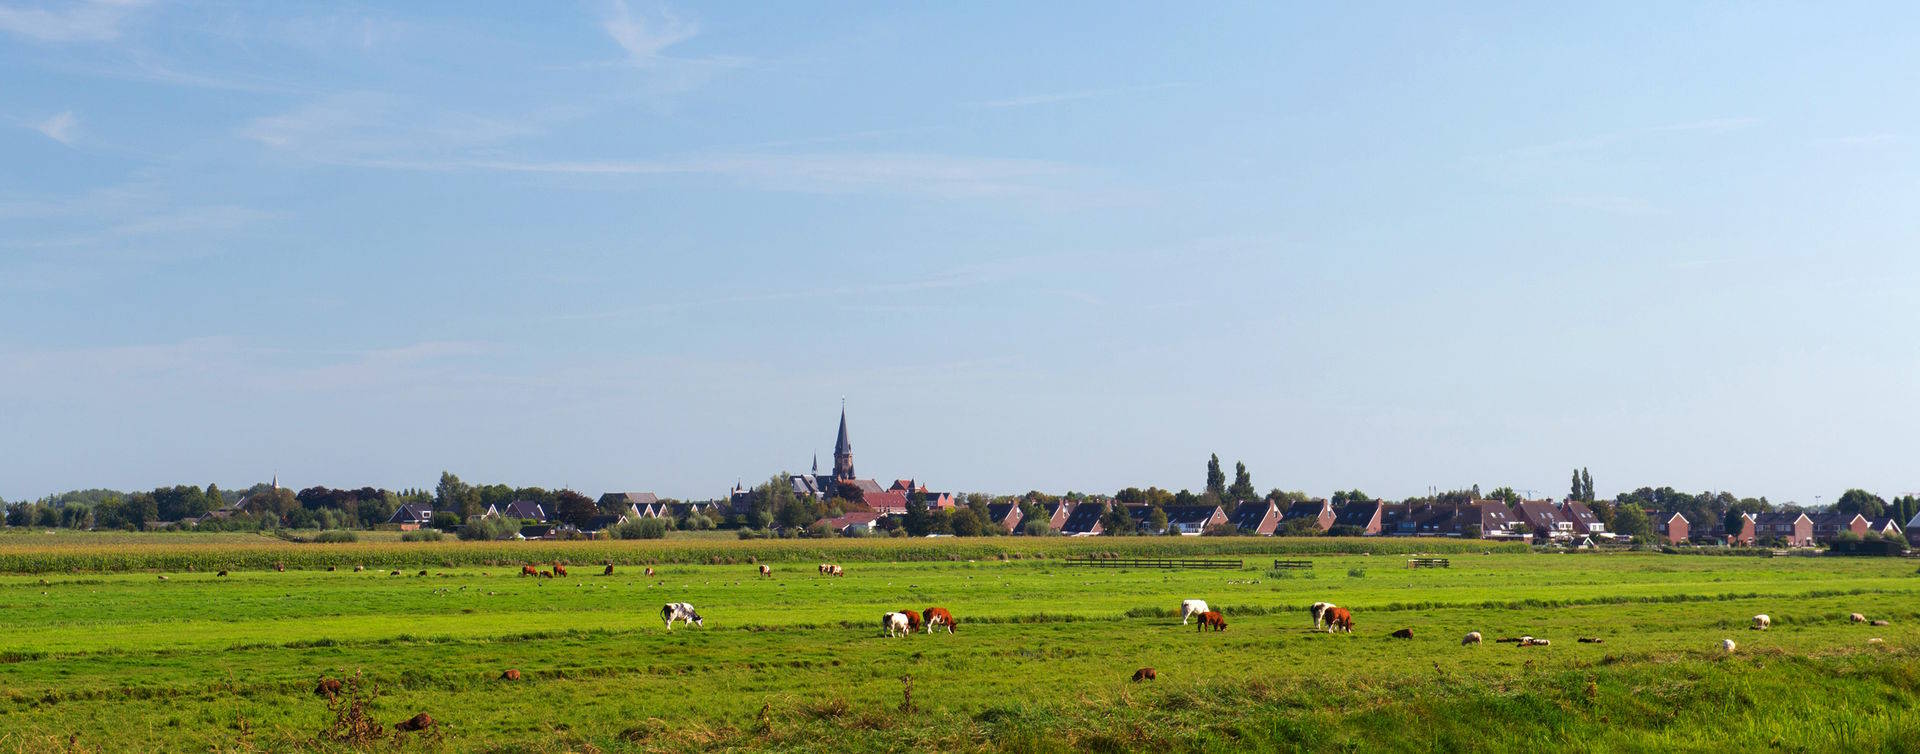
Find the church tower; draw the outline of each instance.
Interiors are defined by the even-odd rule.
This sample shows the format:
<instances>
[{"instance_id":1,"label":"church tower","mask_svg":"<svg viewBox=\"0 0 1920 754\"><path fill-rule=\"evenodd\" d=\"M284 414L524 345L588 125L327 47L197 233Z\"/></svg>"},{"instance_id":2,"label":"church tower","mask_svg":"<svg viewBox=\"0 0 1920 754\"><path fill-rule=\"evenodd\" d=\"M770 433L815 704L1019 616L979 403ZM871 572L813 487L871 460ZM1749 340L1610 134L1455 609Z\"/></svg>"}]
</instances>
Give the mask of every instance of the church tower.
<instances>
[{"instance_id":1,"label":"church tower","mask_svg":"<svg viewBox=\"0 0 1920 754\"><path fill-rule=\"evenodd\" d=\"M847 430L845 406L843 401L837 440L835 445L833 475L837 481L850 481L856 478L852 458L852 451Z\"/></svg>"}]
</instances>

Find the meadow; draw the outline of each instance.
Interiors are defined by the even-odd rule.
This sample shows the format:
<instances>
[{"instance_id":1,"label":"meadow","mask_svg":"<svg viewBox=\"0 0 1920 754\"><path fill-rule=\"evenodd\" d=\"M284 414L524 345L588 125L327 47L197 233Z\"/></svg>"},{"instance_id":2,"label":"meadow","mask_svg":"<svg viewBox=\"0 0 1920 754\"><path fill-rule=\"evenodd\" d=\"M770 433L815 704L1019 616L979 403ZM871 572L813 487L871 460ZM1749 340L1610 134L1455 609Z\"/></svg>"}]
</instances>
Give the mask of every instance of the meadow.
<instances>
[{"instance_id":1,"label":"meadow","mask_svg":"<svg viewBox=\"0 0 1920 754\"><path fill-rule=\"evenodd\" d=\"M1536 554L1474 542L1238 539L736 542L274 544L244 540L120 543L14 541L0 543L0 751L160 751L403 750L407 751L954 750L1440 751L1782 749L1796 751L1913 750L1920 742L1919 574L1912 559L1740 558L1628 553ZM323 738L336 715L312 690L321 676L362 678L368 713L387 727L423 710L439 721L433 736L408 735L356 746ZM1189 571L1071 568L1061 555L1098 552L1242 557L1241 570ZM878 623L883 611L944 605L960 618L957 633L886 639ZM1355 611L1353 635L1312 632L1305 607L1329 599ZM1204 598L1227 615L1228 631L1201 633L1175 615L1181 598ZM558 553L574 563L569 579L519 578L516 556ZM692 601L706 626L664 631L657 613L663 601ZM1444 552L1451 569L1407 569L1406 552ZM1553 639L1551 647L1518 648L1492 639L1526 634ZM1272 557L1312 559L1308 571L1270 571ZM842 579L816 575L823 554L847 567ZM1851 611L1892 622L1883 628L1849 623ZM1756 612L1773 616L1772 631L1746 630ZM1128 680L1143 665L1159 670L1156 682ZM1460 646L1467 630L1485 633L1486 645ZM770 580L748 562L772 564Z\"/></svg>"}]
</instances>

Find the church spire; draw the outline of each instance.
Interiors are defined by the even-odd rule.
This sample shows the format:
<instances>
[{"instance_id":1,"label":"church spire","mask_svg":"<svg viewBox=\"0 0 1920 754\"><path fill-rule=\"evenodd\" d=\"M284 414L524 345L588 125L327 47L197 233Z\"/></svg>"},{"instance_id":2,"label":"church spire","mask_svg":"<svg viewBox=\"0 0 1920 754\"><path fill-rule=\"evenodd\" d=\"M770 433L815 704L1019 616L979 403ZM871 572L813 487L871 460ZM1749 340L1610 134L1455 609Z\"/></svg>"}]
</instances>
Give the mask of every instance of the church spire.
<instances>
[{"instance_id":1,"label":"church spire","mask_svg":"<svg viewBox=\"0 0 1920 754\"><path fill-rule=\"evenodd\" d=\"M855 474L852 461L852 451L847 428L846 418L844 397L834 455L834 467L833 474L836 479L843 480L850 480L854 478Z\"/></svg>"}]
</instances>

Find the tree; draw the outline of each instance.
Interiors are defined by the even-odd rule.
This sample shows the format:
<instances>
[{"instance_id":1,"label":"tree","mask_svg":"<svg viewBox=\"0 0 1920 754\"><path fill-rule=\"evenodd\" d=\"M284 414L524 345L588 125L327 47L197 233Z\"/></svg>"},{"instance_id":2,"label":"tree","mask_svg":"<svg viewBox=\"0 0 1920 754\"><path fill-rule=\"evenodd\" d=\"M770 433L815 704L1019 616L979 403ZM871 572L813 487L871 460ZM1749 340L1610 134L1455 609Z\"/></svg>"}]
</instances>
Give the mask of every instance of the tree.
<instances>
[{"instance_id":1,"label":"tree","mask_svg":"<svg viewBox=\"0 0 1920 754\"><path fill-rule=\"evenodd\" d=\"M963 537L973 537L982 536L985 532L985 527L982 519L971 507L959 507L950 514L950 525L953 535Z\"/></svg>"},{"instance_id":2,"label":"tree","mask_svg":"<svg viewBox=\"0 0 1920 754\"><path fill-rule=\"evenodd\" d=\"M1303 537L1308 536L1318 536L1322 534L1315 519L1304 517L1287 519L1276 533L1281 536Z\"/></svg>"},{"instance_id":3,"label":"tree","mask_svg":"<svg viewBox=\"0 0 1920 754\"><path fill-rule=\"evenodd\" d=\"M907 511L905 516L904 527L909 535L915 537L924 537L929 533L932 527L932 523L928 508L922 495L916 492L908 496Z\"/></svg>"},{"instance_id":4,"label":"tree","mask_svg":"<svg viewBox=\"0 0 1920 754\"><path fill-rule=\"evenodd\" d=\"M471 488L451 472L443 470L434 492L434 510L456 511L464 518L474 516L484 512L484 508L477 505L478 497L470 498L468 493ZM469 510L469 503L473 503L476 510Z\"/></svg>"},{"instance_id":5,"label":"tree","mask_svg":"<svg viewBox=\"0 0 1920 754\"><path fill-rule=\"evenodd\" d=\"M1850 515L1857 514L1870 519L1881 517L1885 514L1887 506L1882 498L1860 489L1848 489L1832 507L1834 512Z\"/></svg>"},{"instance_id":6,"label":"tree","mask_svg":"<svg viewBox=\"0 0 1920 754\"><path fill-rule=\"evenodd\" d=\"M1235 481L1227 490L1226 499L1236 503L1250 502L1259 499L1259 495L1250 479L1250 475L1244 463L1236 462L1236 470Z\"/></svg>"},{"instance_id":7,"label":"tree","mask_svg":"<svg viewBox=\"0 0 1920 754\"><path fill-rule=\"evenodd\" d=\"M1579 469L1575 469L1572 473L1569 499L1579 501L1585 500L1585 488L1582 481L1582 477Z\"/></svg>"},{"instance_id":8,"label":"tree","mask_svg":"<svg viewBox=\"0 0 1920 754\"><path fill-rule=\"evenodd\" d=\"M1207 465L1207 475L1205 492L1217 498L1225 499L1226 489L1226 481L1217 454L1212 454Z\"/></svg>"},{"instance_id":9,"label":"tree","mask_svg":"<svg viewBox=\"0 0 1920 754\"><path fill-rule=\"evenodd\" d=\"M1134 533L1136 527L1128 509L1125 505L1114 504L1107 507L1101 518L1103 534L1110 536L1119 536Z\"/></svg>"},{"instance_id":10,"label":"tree","mask_svg":"<svg viewBox=\"0 0 1920 754\"><path fill-rule=\"evenodd\" d=\"M1146 526L1146 534L1160 534L1168 531L1168 518L1164 510L1156 505L1149 508Z\"/></svg>"},{"instance_id":11,"label":"tree","mask_svg":"<svg viewBox=\"0 0 1920 754\"><path fill-rule=\"evenodd\" d=\"M1026 536L1048 536L1053 533L1047 520L1043 518L1027 519L1022 523L1021 530L1022 534Z\"/></svg>"},{"instance_id":12,"label":"tree","mask_svg":"<svg viewBox=\"0 0 1920 754\"><path fill-rule=\"evenodd\" d=\"M1522 501L1522 496L1510 487L1506 486L1502 486L1493 490L1488 496L1489 499L1501 501L1510 507L1519 503Z\"/></svg>"},{"instance_id":13,"label":"tree","mask_svg":"<svg viewBox=\"0 0 1920 754\"><path fill-rule=\"evenodd\" d=\"M1335 491L1330 502L1337 508L1353 503L1373 502L1374 499L1358 489L1347 491Z\"/></svg>"},{"instance_id":14,"label":"tree","mask_svg":"<svg viewBox=\"0 0 1920 754\"><path fill-rule=\"evenodd\" d=\"M1581 470L1582 486L1582 493L1580 497L1581 501L1590 503L1595 500L1592 478L1587 469L1583 467Z\"/></svg>"},{"instance_id":15,"label":"tree","mask_svg":"<svg viewBox=\"0 0 1920 754\"><path fill-rule=\"evenodd\" d=\"M1610 525L1613 533L1630 536L1636 541L1643 541L1653 533L1653 526L1649 516L1638 504L1629 503L1620 506L1613 513L1613 519Z\"/></svg>"}]
</instances>

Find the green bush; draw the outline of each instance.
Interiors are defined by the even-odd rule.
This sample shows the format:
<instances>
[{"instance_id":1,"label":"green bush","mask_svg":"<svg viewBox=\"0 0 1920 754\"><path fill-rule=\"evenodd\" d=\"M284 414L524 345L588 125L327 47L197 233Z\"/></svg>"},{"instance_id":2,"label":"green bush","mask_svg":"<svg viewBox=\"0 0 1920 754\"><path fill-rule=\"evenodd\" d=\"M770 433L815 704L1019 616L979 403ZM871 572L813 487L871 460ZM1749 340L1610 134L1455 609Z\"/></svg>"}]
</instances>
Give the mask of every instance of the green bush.
<instances>
[{"instance_id":1,"label":"green bush","mask_svg":"<svg viewBox=\"0 0 1920 754\"><path fill-rule=\"evenodd\" d=\"M658 518L642 518L637 520L630 520L617 525L611 529L612 536L616 539L628 540L641 539L663 539L671 528L669 520Z\"/></svg>"},{"instance_id":2,"label":"green bush","mask_svg":"<svg viewBox=\"0 0 1920 754\"><path fill-rule=\"evenodd\" d=\"M439 530L433 529L420 529L412 531L405 532L400 539L405 542L435 542L442 541L444 535Z\"/></svg>"},{"instance_id":3,"label":"green bush","mask_svg":"<svg viewBox=\"0 0 1920 754\"><path fill-rule=\"evenodd\" d=\"M519 530L514 522L499 518L477 518L460 529L458 533L458 538L465 541L487 541L509 539Z\"/></svg>"}]
</instances>

